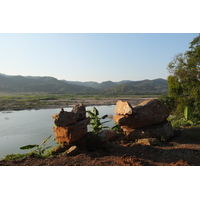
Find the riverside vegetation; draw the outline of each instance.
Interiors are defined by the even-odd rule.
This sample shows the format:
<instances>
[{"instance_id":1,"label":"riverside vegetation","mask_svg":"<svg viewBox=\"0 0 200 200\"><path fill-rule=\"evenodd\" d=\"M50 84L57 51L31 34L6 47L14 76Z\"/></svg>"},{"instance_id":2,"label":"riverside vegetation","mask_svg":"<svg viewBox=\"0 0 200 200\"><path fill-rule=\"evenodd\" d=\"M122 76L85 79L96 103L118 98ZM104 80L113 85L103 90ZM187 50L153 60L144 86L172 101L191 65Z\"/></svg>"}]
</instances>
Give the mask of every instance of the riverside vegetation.
<instances>
[{"instance_id":1,"label":"riverside vegetation","mask_svg":"<svg viewBox=\"0 0 200 200\"><path fill-rule=\"evenodd\" d=\"M173 61L170 62L167 68L170 74L168 77L168 96L163 96L160 98L169 108L171 112L171 116L170 120L174 126L178 127L181 126L194 126L200 124L200 34L190 43L189 50L183 54L179 54L174 57Z\"/></svg>"}]
</instances>

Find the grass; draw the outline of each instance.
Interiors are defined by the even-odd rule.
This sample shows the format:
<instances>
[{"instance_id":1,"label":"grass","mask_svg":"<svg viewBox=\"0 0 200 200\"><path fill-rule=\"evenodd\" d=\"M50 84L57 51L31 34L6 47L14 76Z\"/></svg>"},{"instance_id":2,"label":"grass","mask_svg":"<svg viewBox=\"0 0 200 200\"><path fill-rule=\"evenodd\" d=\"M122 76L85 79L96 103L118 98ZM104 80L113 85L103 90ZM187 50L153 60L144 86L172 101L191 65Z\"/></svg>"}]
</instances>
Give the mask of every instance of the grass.
<instances>
[{"instance_id":1,"label":"grass","mask_svg":"<svg viewBox=\"0 0 200 200\"><path fill-rule=\"evenodd\" d=\"M26 158L30 156L32 154L28 153L26 154L9 154L3 157L0 161L7 161L14 160L22 158Z\"/></svg>"},{"instance_id":2,"label":"grass","mask_svg":"<svg viewBox=\"0 0 200 200\"><path fill-rule=\"evenodd\" d=\"M52 150L56 147L54 147L51 149L46 150L45 154L44 155L40 155L36 153L30 152L23 154L9 154L5 156L1 159L0 160L1 161L9 161L18 159L23 158L21 159L26 158L27 158L31 156L43 158L46 158L52 156Z\"/></svg>"}]
</instances>

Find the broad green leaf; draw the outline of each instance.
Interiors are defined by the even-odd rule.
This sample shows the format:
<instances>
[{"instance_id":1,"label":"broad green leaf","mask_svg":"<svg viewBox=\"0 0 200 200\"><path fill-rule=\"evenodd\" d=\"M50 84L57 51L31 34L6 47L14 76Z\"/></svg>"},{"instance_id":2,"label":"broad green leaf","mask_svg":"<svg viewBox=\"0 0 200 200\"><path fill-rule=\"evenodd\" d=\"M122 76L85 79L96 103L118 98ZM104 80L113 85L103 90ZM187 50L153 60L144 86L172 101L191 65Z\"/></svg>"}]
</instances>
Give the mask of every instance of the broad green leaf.
<instances>
[{"instance_id":1,"label":"broad green leaf","mask_svg":"<svg viewBox=\"0 0 200 200\"><path fill-rule=\"evenodd\" d=\"M104 119L108 117L108 115L105 115L101 118Z\"/></svg>"},{"instance_id":2,"label":"broad green leaf","mask_svg":"<svg viewBox=\"0 0 200 200\"><path fill-rule=\"evenodd\" d=\"M87 112L92 118L94 115L89 109Z\"/></svg>"},{"instance_id":3,"label":"broad green leaf","mask_svg":"<svg viewBox=\"0 0 200 200\"><path fill-rule=\"evenodd\" d=\"M115 125L110 129L115 130L119 128L119 125L117 124Z\"/></svg>"},{"instance_id":4,"label":"broad green leaf","mask_svg":"<svg viewBox=\"0 0 200 200\"><path fill-rule=\"evenodd\" d=\"M19 148L22 150L26 150L34 148L40 146L38 145L35 144L31 145L26 145Z\"/></svg>"},{"instance_id":5,"label":"broad green leaf","mask_svg":"<svg viewBox=\"0 0 200 200\"><path fill-rule=\"evenodd\" d=\"M96 108L95 106L93 109L94 116L95 114L96 116L100 114L99 113L97 109Z\"/></svg>"},{"instance_id":6,"label":"broad green leaf","mask_svg":"<svg viewBox=\"0 0 200 200\"><path fill-rule=\"evenodd\" d=\"M101 124L107 123L111 121L104 121L106 122L102 122Z\"/></svg>"}]
</instances>

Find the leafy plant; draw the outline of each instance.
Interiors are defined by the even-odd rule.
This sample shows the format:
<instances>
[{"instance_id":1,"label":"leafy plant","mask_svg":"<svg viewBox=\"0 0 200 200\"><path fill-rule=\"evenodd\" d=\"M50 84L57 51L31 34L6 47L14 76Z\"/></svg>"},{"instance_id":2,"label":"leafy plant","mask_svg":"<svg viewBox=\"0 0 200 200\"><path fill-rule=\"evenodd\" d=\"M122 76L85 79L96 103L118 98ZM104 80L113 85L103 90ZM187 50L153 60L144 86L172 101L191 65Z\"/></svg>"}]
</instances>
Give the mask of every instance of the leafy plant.
<instances>
[{"instance_id":1,"label":"leafy plant","mask_svg":"<svg viewBox=\"0 0 200 200\"><path fill-rule=\"evenodd\" d=\"M41 156L44 154L45 150L50 149L48 148L53 147L51 146L45 147L47 141L50 139L51 135L44 140L38 145L37 144L33 144L27 145L20 147L21 150L26 150L35 148L34 150L30 151L30 153L34 153L35 154Z\"/></svg>"},{"instance_id":2,"label":"leafy plant","mask_svg":"<svg viewBox=\"0 0 200 200\"><path fill-rule=\"evenodd\" d=\"M190 107L188 106L186 106L184 110L184 116L186 120L189 120L190 118Z\"/></svg>"},{"instance_id":3,"label":"leafy plant","mask_svg":"<svg viewBox=\"0 0 200 200\"><path fill-rule=\"evenodd\" d=\"M183 126L195 126L199 124L199 122L195 122L191 120L187 120L187 119L183 117L179 119L175 118L171 120L170 120L173 127L175 128Z\"/></svg>"},{"instance_id":4,"label":"leafy plant","mask_svg":"<svg viewBox=\"0 0 200 200\"><path fill-rule=\"evenodd\" d=\"M93 112L89 110L87 112L89 115L91 120L90 121L90 125L92 125L92 133L93 131L96 135L98 133L105 128L109 128L108 126L104 126L102 125L110 121L106 121L102 122L100 121L108 117L108 115L105 115L101 117L99 117L99 111L95 108L97 107L93 107Z\"/></svg>"},{"instance_id":5,"label":"leafy plant","mask_svg":"<svg viewBox=\"0 0 200 200\"><path fill-rule=\"evenodd\" d=\"M120 126L120 124L119 126L116 122L115 124L111 129L111 130L115 130L117 134L121 134L123 132Z\"/></svg>"}]
</instances>

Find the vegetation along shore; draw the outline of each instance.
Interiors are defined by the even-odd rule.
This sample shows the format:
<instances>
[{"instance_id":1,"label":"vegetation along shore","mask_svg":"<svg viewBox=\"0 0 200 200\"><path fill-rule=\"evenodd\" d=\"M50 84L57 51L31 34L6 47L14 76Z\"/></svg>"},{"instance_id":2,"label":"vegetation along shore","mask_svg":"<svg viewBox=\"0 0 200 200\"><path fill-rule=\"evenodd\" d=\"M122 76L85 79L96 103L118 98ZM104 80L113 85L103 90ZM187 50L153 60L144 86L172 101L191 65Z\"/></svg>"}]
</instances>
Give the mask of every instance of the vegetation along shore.
<instances>
[{"instance_id":1,"label":"vegetation along shore","mask_svg":"<svg viewBox=\"0 0 200 200\"><path fill-rule=\"evenodd\" d=\"M115 105L118 99L128 100L128 101L134 105L136 105L143 100L147 98L147 99L152 98L156 98L159 96L157 95L118 95L114 96L114 95L109 97L105 95L94 95L96 94L91 95L87 95L69 94L65 95L61 94L40 94L38 93L34 94L30 93L18 94L8 94L2 93L0 97L0 111L24 110L31 109L38 109L53 108L72 107L76 104L78 103L82 103L86 106L109 105Z\"/></svg>"}]
</instances>

